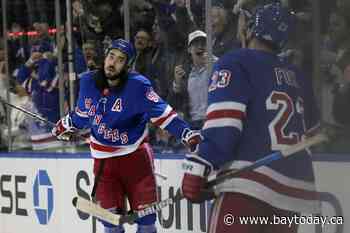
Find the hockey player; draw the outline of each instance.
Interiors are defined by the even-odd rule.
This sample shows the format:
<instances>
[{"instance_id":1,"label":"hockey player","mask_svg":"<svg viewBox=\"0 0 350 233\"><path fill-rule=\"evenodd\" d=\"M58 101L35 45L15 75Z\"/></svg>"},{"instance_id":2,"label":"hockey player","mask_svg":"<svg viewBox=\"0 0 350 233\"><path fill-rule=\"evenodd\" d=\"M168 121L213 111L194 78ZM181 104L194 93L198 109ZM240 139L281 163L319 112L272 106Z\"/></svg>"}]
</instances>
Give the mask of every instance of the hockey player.
<instances>
[{"instance_id":1,"label":"hockey player","mask_svg":"<svg viewBox=\"0 0 350 233\"><path fill-rule=\"evenodd\" d=\"M76 129L91 128L91 141L90 146L91 154L94 159L94 172L97 182L96 198L102 207L119 214L124 214L124 195L127 196L132 210L139 210L144 208L149 204L157 201L153 161L153 152L147 141L148 130L147 125L149 121L163 129L168 131L182 141L186 146L193 146L200 140L200 136L190 130L188 124L179 118L174 110L153 91L150 81L140 74L128 72L128 67L134 56L134 49L130 43L122 39L113 40L110 47L107 51L103 69L86 73L81 78L79 95L76 110L62 118L53 129L52 133L60 139L69 139L71 135ZM156 215L152 214L137 220L138 226L137 233L156 233L155 227ZM103 222L106 233L120 233L124 232L123 226L113 226Z\"/></svg>"},{"instance_id":2,"label":"hockey player","mask_svg":"<svg viewBox=\"0 0 350 233\"><path fill-rule=\"evenodd\" d=\"M209 89L207 119L202 129L203 141L199 144L197 153L187 157L185 161L185 172L182 184L183 195L194 202L202 202L207 196L203 190L208 175L212 170L223 173L229 169L240 169L273 152L286 148L303 140L304 136L318 124L318 117L313 98L310 77L306 77L296 68L279 60L276 54L286 43L293 21L293 16L278 4L272 4L257 8L249 20L247 15L241 14L240 23L242 39L248 47L230 52L221 57L214 66ZM311 160L306 150L286 159L276 161L253 171L244 173L216 186L214 190L217 196L212 211L209 229L210 233L226 233L230 232L249 233L297 233L297 226L293 223L290 228L287 224L273 224L273 216L280 216L287 217L304 213L317 213L319 209L319 203L315 190L313 169ZM267 216L270 221L266 224L240 224L238 216Z\"/></svg>"}]
</instances>

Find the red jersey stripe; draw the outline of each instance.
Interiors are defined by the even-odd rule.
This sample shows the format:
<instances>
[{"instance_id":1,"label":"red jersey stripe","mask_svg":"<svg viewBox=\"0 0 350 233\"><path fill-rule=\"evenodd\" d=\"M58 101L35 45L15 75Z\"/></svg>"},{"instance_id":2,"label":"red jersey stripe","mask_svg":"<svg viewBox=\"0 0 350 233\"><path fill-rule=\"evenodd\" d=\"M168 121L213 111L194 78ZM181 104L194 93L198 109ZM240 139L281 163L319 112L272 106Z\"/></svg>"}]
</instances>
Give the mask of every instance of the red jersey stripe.
<instances>
[{"instance_id":1,"label":"red jersey stripe","mask_svg":"<svg viewBox=\"0 0 350 233\"><path fill-rule=\"evenodd\" d=\"M176 114L176 111L174 110L172 110L168 115L162 118L161 118L154 122L155 125L158 126L159 126L164 122L170 117L175 114Z\"/></svg>"},{"instance_id":2,"label":"red jersey stripe","mask_svg":"<svg viewBox=\"0 0 350 233\"><path fill-rule=\"evenodd\" d=\"M242 120L245 116L246 114L244 112L237 110L215 110L217 111L213 111L207 114L207 120L222 118L233 118Z\"/></svg>"},{"instance_id":3,"label":"red jersey stripe","mask_svg":"<svg viewBox=\"0 0 350 233\"><path fill-rule=\"evenodd\" d=\"M319 199L318 193L315 191L311 191L288 186L281 183L263 174L256 172L245 172L240 175L239 174L239 178L243 178L251 180L261 184L281 194L292 197L301 199L310 200L315 200Z\"/></svg>"},{"instance_id":4,"label":"red jersey stripe","mask_svg":"<svg viewBox=\"0 0 350 233\"><path fill-rule=\"evenodd\" d=\"M90 145L92 149L102 152L111 152L109 153L115 152L122 149L123 148L121 148L106 146L94 143L95 142L90 142Z\"/></svg>"}]
</instances>

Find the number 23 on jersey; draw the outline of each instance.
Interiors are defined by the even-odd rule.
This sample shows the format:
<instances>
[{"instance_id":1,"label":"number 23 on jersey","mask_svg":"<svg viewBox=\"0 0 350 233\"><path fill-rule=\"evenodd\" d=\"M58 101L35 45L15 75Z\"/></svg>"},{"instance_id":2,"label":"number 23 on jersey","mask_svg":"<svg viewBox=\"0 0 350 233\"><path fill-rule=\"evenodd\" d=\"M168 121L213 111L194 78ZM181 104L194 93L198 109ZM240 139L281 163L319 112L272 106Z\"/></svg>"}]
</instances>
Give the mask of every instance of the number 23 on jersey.
<instances>
[{"instance_id":1,"label":"number 23 on jersey","mask_svg":"<svg viewBox=\"0 0 350 233\"><path fill-rule=\"evenodd\" d=\"M277 112L274 118L270 123L268 127L271 140L271 150L280 150L284 149L289 146L297 143L301 140L301 136L299 133L292 130L290 132L286 132L286 128L295 114L301 114L301 117L304 130L305 132L304 113L303 102L302 98L298 98L295 104L292 99L287 93L278 91L272 91L266 101L266 110L273 110Z\"/></svg>"}]
</instances>

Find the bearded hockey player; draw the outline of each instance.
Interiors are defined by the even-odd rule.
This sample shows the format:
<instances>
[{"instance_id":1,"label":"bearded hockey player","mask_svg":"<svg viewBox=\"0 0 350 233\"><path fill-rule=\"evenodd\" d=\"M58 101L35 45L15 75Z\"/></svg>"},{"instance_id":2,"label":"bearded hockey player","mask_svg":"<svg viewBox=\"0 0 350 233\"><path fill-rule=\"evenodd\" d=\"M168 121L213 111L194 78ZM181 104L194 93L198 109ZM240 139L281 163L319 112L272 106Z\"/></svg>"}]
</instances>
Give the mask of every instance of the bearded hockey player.
<instances>
[{"instance_id":1,"label":"bearded hockey player","mask_svg":"<svg viewBox=\"0 0 350 233\"><path fill-rule=\"evenodd\" d=\"M133 46L122 38L112 42L106 54L103 69L87 73L81 77L79 95L76 110L66 116L58 122L52 133L60 139L69 139L76 129L91 128L91 141L90 146L91 154L94 159L94 170L96 185L96 199L102 207L119 214L125 214L124 196L127 196L132 210L139 210L157 201L156 186L153 163L153 152L147 140L148 130L147 125L149 121L163 129L167 130L186 145L192 147L199 142L200 136L189 129L189 125L178 117L175 111L154 92L149 80L137 73L128 72L128 67L135 55ZM136 221L138 225L137 233L156 233L155 225L156 215L152 214L141 218ZM120 233L124 232L123 226L115 226L102 222L105 226L105 233Z\"/></svg>"}]
</instances>

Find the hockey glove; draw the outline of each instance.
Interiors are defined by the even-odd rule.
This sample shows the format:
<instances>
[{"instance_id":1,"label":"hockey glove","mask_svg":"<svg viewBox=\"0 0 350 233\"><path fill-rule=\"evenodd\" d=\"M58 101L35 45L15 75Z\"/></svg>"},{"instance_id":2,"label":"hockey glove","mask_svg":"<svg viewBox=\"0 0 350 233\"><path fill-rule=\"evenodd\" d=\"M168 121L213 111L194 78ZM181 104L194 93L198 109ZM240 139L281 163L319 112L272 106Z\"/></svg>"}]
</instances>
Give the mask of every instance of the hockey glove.
<instances>
[{"instance_id":1,"label":"hockey glove","mask_svg":"<svg viewBox=\"0 0 350 233\"><path fill-rule=\"evenodd\" d=\"M71 140L72 136L76 133L77 130L73 125L71 117L70 118L69 113L57 122L55 127L51 131L53 135L57 137L57 139L67 141Z\"/></svg>"},{"instance_id":2,"label":"hockey glove","mask_svg":"<svg viewBox=\"0 0 350 233\"><path fill-rule=\"evenodd\" d=\"M182 167L184 171L184 176L182 182L182 192L185 197L194 203L200 203L214 198L214 193L206 190L204 190L207 181L207 177L212 169L209 165L194 157L186 158L183 163Z\"/></svg>"},{"instance_id":3,"label":"hockey glove","mask_svg":"<svg viewBox=\"0 0 350 233\"><path fill-rule=\"evenodd\" d=\"M196 153L198 149L199 144L203 139L203 138L199 131L197 131L191 130L187 128L183 131L182 136L182 143L189 148L190 152L192 153Z\"/></svg>"}]
</instances>

